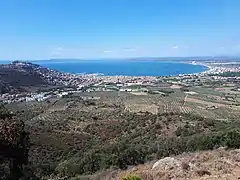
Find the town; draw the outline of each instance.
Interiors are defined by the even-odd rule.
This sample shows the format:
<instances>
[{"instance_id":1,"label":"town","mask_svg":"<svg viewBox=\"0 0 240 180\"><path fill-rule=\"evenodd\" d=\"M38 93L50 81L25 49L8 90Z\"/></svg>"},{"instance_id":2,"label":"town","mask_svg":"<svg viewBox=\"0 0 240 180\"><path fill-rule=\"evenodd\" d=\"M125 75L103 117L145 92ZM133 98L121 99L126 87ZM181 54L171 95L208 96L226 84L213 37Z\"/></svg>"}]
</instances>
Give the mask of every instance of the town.
<instances>
[{"instance_id":1,"label":"town","mask_svg":"<svg viewBox=\"0 0 240 180\"><path fill-rule=\"evenodd\" d=\"M17 61L9 65L10 69L13 65L19 68L32 69L48 82L54 85L46 88L42 88L36 92L4 93L0 94L0 101L7 104L17 102L43 101L53 97L61 98L69 95L69 94L85 92L107 92L111 91L128 92L137 94L146 93L152 94L153 93L166 95L166 89L172 89L176 88L183 89L187 87L202 86L210 86L219 81L223 84L232 86L236 91L240 90L239 83L240 85L240 76L230 76L232 77L223 76L224 73L234 72L236 73L240 72L240 62L217 63L214 61L192 61L187 63L203 65L208 67L207 71L201 73L189 74L181 74L177 76L165 76L161 77L147 76L107 76L96 74L78 74L64 73L39 66L31 63Z\"/></svg>"}]
</instances>

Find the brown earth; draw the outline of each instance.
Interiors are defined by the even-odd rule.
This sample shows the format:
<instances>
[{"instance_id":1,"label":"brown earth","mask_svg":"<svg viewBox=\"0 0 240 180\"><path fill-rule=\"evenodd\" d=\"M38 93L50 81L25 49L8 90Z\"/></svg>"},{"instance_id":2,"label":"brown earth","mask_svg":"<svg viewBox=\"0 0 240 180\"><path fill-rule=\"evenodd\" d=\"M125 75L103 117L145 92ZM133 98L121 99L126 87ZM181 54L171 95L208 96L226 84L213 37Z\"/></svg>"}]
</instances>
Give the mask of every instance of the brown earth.
<instances>
[{"instance_id":1,"label":"brown earth","mask_svg":"<svg viewBox=\"0 0 240 180\"><path fill-rule=\"evenodd\" d=\"M200 104L205 105L219 107L226 107L226 105L221 103L217 103L201 100L195 98L187 97L185 99L186 102L191 102Z\"/></svg>"},{"instance_id":2,"label":"brown earth","mask_svg":"<svg viewBox=\"0 0 240 180\"><path fill-rule=\"evenodd\" d=\"M240 149L236 150L225 150L224 148L220 148L212 151L206 151L194 153L188 153L173 157L168 159L173 159L173 161L168 161L166 157L166 161L153 169L151 168L155 162L150 163L133 167L125 171L116 171L110 172L105 176L99 178L106 180L118 180L129 175L134 175L138 176L143 180L184 180L188 179L189 180L235 180L240 179Z\"/></svg>"}]
</instances>

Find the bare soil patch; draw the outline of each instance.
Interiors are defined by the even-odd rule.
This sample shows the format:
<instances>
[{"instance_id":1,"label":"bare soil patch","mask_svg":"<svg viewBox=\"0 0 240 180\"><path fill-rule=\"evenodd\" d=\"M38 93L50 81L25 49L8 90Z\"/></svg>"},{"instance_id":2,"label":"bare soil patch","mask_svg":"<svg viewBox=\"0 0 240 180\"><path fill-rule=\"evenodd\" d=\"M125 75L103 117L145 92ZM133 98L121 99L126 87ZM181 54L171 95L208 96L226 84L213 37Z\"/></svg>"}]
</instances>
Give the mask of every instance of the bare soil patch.
<instances>
[{"instance_id":1,"label":"bare soil patch","mask_svg":"<svg viewBox=\"0 0 240 180\"><path fill-rule=\"evenodd\" d=\"M226 107L226 105L221 103L217 103L211 102L206 101L197 99L196 98L186 97L185 100L187 102L191 102L200 104L205 105L219 107Z\"/></svg>"}]
</instances>

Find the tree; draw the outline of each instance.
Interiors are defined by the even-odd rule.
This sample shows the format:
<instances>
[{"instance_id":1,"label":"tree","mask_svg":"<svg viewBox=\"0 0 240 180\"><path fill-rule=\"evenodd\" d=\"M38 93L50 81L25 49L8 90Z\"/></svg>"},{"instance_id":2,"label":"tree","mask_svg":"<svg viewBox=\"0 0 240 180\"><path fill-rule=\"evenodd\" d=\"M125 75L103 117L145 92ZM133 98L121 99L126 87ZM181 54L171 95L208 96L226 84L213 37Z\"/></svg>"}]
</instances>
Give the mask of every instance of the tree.
<instances>
[{"instance_id":1,"label":"tree","mask_svg":"<svg viewBox=\"0 0 240 180\"><path fill-rule=\"evenodd\" d=\"M0 106L0 157L7 160L9 163L9 168L10 172L9 179L13 180L17 180L21 178L23 175L23 165L26 165L28 162L28 153L30 146L29 139L29 135L24 129L24 122L20 120L17 120L12 113L10 113L7 109L2 106Z\"/></svg>"}]
</instances>

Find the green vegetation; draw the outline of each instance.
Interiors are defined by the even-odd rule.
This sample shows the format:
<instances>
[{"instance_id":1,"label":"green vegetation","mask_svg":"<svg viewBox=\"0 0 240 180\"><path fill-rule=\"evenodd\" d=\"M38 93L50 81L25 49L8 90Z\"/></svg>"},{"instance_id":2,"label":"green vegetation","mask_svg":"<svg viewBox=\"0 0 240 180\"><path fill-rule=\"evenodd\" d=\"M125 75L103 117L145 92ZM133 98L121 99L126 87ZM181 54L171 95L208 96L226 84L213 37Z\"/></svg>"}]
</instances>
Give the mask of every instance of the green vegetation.
<instances>
[{"instance_id":1,"label":"green vegetation","mask_svg":"<svg viewBox=\"0 0 240 180\"><path fill-rule=\"evenodd\" d=\"M99 146L91 150L84 153L78 153L58 165L57 169L58 173L63 173L62 175L86 174L90 174L102 169L106 169L114 166L123 169L127 168L130 165L137 165L156 158L160 158L171 155L176 155L187 152L212 149L223 146L231 148L240 148L240 136L239 129L235 130L228 130L234 125L221 122L211 122L199 119L198 120L194 127L188 127L185 125L180 135L171 137L156 137L159 131L164 128L153 124L148 127L143 128L139 131L134 131L137 127L137 123L140 126L144 125L134 117L134 120L137 121L136 125L130 123L127 125L122 124L121 126L126 133L126 137L122 136L116 144ZM177 119L176 115L159 116L164 119L167 118L165 123L174 123ZM110 126L109 128L119 129ZM180 130L177 127L176 133Z\"/></svg>"},{"instance_id":2,"label":"green vegetation","mask_svg":"<svg viewBox=\"0 0 240 180\"><path fill-rule=\"evenodd\" d=\"M27 71L22 71L18 68L13 65L5 66L7 65L0 65L0 89L0 93L9 93L26 91L26 88L32 86L32 87L36 86L36 87L45 85L49 85L49 83L47 81L43 80L41 76L38 74L32 69L28 69Z\"/></svg>"},{"instance_id":3,"label":"green vegetation","mask_svg":"<svg viewBox=\"0 0 240 180\"><path fill-rule=\"evenodd\" d=\"M225 146L231 148L240 148L240 123L237 121L231 121L227 122L210 119L206 119L202 117L191 114L173 113L155 114L147 113L132 113L124 110L121 106L106 104L96 101L90 104L80 99L67 98L63 100L65 109L61 108L57 109L62 106L60 102L50 102L45 105L41 104L42 109L40 112L35 102L36 107L32 109L26 108L22 111L18 110L22 119L26 119L27 128L30 132L32 147L30 151L30 161L35 173L40 177L43 176L47 178L51 174L56 174L60 176L75 177L81 175L88 175L104 169L115 168L125 169L129 166L136 165L171 155L177 155L186 152L213 149L221 146ZM46 111L46 109L50 107L52 111Z\"/></svg>"},{"instance_id":4,"label":"green vegetation","mask_svg":"<svg viewBox=\"0 0 240 180\"><path fill-rule=\"evenodd\" d=\"M148 85L133 85L123 88L130 88L134 92L146 92L144 93L134 93L120 92L118 86L114 83L93 84L87 88L96 89L101 92L81 92L67 95L62 98L52 97L46 101L38 102L23 102L5 105L10 111L0 106L0 160L5 160L0 162L0 177L15 179L25 175L27 169L41 179L52 179L62 177L66 179L91 179L93 174L97 175L110 170L123 169L133 166L169 156L181 154L185 152L192 152L204 150L211 150L223 146L227 148L240 148L239 96L238 87L238 81L231 77L225 80L216 80L208 76L177 78L173 77L159 78L158 82ZM60 92L67 90L75 90L75 88L62 86L55 86L54 79L44 79L35 71L39 67L24 65L26 72L18 69L15 65L0 65L0 93L24 91L30 89L39 92L50 90ZM240 73L227 72L219 75L225 77L230 77L240 76ZM138 176L130 175L121 180L141 180ZM114 92L102 92L102 88L112 90ZM199 174L203 175L208 173L199 169ZM46 72L46 68L37 72ZM190 168L186 164L184 170ZM176 81L178 85L172 86ZM191 95L191 91L196 93Z\"/></svg>"},{"instance_id":5,"label":"green vegetation","mask_svg":"<svg viewBox=\"0 0 240 180\"><path fill-rule=\"evenodd\" d=\"M140 180L142 179L135 175L129 175L126 177L122 178L122 180Z\"/></svg>"},{"instance_id":6,"label":"green vegetation","mask_svg":"<svg viewBox=\"0 0 240 180\"><path fill-rule=\"evenodd\" d=\"M1 179L4 178L8 179L17 180L21 177L23 176L23 165L26 165L28 162L28 155L29 147L30 147L28 134L24 129L24 123L13 118L13 115L9 112L4 107L0 105L0 159L2 160L7 160L9 164L9 175L5 172L0 172ZM2 169L6 169L6 163L3 161L3 163L0 163L0 168Z\"/></svg>"},{"instance_id":7,"label":"green vegetation","mask_svg":"<svg viewBox=\"0 0 240 180\"><path fill-rule=\"evenodd\" d=\"M186 152L190 152L213 149L223 146L230 148L240 148L240 123L238 120L239 116L233 119L226 121L215 120L215 118L205 118L191 112L198 111L200 115L206 115L203 113L217 113L218 109L210 112L200 108L193 110L198 107L189 103L184 106L184 93L178 90L166 97L159 95L151 95L139 97L125 93L120 93L121 97L118 99L115 92L109 92L105 94L99 92L89 93L84 93L84 96L96 96L102 98L99 100L84 100L80 98L82 94L78 96L71 96L57 100L51 100L48 102L40 102L24 103L8 105L9 108L17 114L19 118L24 120L26 125L26 130L30 132L31 143L32 145L29 154L30 163L29 166L38 177L43 177L47 180L53 174L59 177L76 178L85 175L90 175L105 169L123 169L171 155L177 155ZM124 103L143 104L150 105L153 101L160 109L162 105L164 110L159 110L157 115L147 112L136 113L126 110ZM218 110L224 113L233 114L228 112L230 109L225 108ZM115 104L118 100L123 104Z\"/></svg>"},{"instance_id":8,"label":"green vegetation","mask_svg":"<svg viewBox=\"0 0 240 180\"><path fill-rule=\"evenodd\" d=\"M240 72L222 72L224 73L216 74L212 74L209 76L215 76L228 77L240 77Z\"/></svg>"},{"instance_id":9,"label":"green vegetation","mask_svg":"<svg viewBox=\"0 0 240 180\"><path fill-rule=\"evenodd\" d=\"M163 89L159 89L158 91L163 93L170 94L175 92L171 89L169 88L161 88Z\"/></svg>"}]
</instances>

